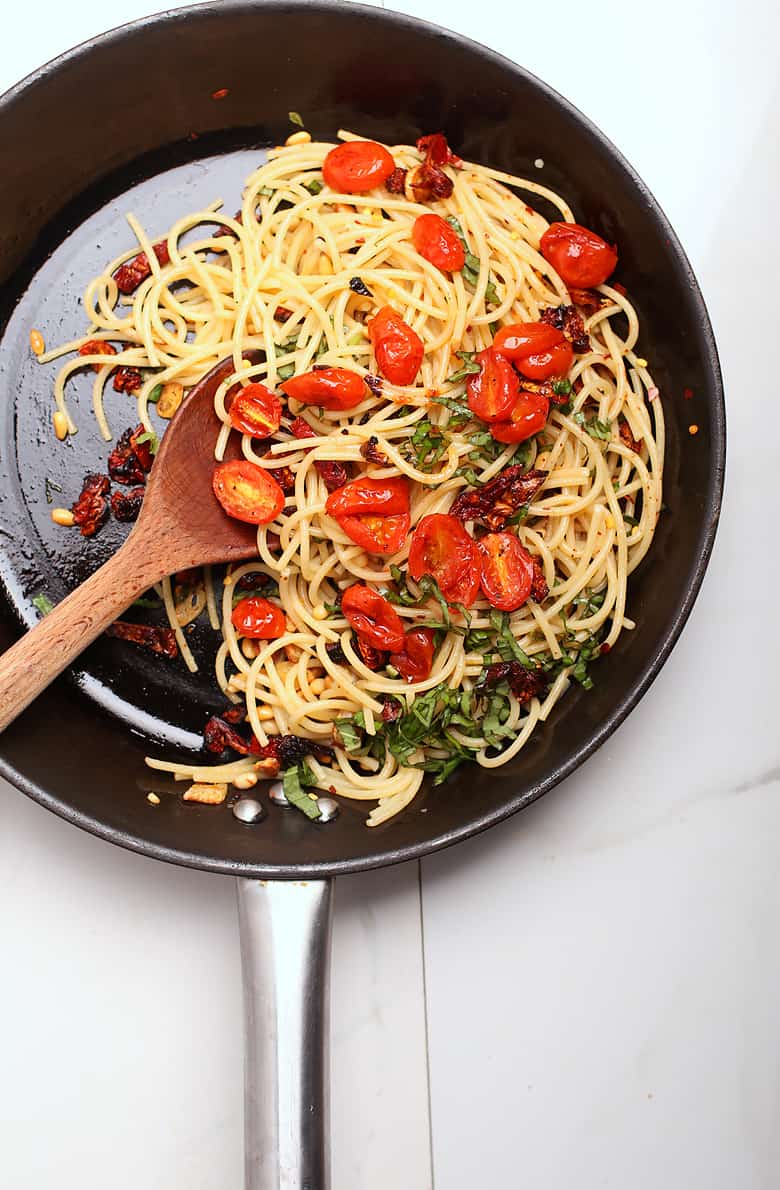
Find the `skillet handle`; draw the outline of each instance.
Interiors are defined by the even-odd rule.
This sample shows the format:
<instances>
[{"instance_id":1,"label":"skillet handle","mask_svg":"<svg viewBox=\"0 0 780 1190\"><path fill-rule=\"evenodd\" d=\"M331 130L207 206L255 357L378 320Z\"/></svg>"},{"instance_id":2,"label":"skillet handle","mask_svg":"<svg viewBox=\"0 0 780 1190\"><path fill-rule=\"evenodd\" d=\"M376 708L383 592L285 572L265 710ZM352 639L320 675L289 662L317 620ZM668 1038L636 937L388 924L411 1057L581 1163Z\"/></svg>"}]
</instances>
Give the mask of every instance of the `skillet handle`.
<instances>
[{"instance_id":1,"label":"skillet handle","mask_svg":"<svg viewBox=\"0 0 780 1190\"><path fill-rule=\"evenodd\" d=\"M331 881L283 882L237 879L245 1016L245 1190L328 1190L330 1183L328 1143L328 1084L329 972L332 888Z\"/></svg>"}]
</instances>

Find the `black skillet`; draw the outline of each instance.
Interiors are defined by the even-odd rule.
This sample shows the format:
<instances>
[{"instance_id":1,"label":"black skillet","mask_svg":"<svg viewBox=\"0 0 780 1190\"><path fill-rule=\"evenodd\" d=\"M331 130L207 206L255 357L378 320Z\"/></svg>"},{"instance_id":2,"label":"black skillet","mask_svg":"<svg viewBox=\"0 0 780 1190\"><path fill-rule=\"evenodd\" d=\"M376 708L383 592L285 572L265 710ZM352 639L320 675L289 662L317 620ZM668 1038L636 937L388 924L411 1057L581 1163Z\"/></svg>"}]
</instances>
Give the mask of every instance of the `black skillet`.
<instances>
[{"instance_id":1,"label":"black skillet","mask_svg":"<svg viewBox=\"0 0 780 1190\"><path fill-rule=\"evenodd\" d=\"M56 602L118 545L122 530L114 524L90 542L52 526L48 501L69 505L85 471L104 466L106 450L90 416L88 381L72 388L80 434L54 450L50 425L53 366L41 367L30 357L29 331L38 328L49 346L81 333L80 294L103 262L132 243L123 213L131 209L156 236L181 214L221 196L229 211L238 206L242 179L260 160L262 148L285 139L295 109L315 136L331 140L341 126L393 143L441 129L463 156L538 179L567 196L578 219L620 245L619 273L641 315L643 346L662 392L668 432L664 511L651 552L630 583L630 609L638 625L599 666L594 690L571 692L517 758L500 770L460 769L444 788L426 789L402 816L373 831L364 827L364 811L346 802L335 822L317 826L275 805L261 825L245 826L229 810L187 805L171 795L152 809L145 792L174 790L142 763L149 750L172 755L193 747L217 695L210 674L211 633L198 626L192 642L203 663L198 675L105 638L84 654L75 673L56 682L0 739L0 772L25 792L70 821L110 841L156 858L251 879L238 881L247 992L247 1187L326 1187L324 1029L330 876L423 856L482 830L535 800L571 772L618 726L652 683L684 625L698 591L713 543L723 484L725 427L721 379L710 323L690 265L658 205L616 149L560 96L510 62L470 41L397 14L341 3L222 2L147 18L85 44L30 76L0 99L0 156L6 173L0 194L0 388L0 573L5 591L0 620L0 648L38 617L31 598L42 593ZM118 432L132 421L126 397L117 396L108 413Z\"/></svg>"}]
</instances>

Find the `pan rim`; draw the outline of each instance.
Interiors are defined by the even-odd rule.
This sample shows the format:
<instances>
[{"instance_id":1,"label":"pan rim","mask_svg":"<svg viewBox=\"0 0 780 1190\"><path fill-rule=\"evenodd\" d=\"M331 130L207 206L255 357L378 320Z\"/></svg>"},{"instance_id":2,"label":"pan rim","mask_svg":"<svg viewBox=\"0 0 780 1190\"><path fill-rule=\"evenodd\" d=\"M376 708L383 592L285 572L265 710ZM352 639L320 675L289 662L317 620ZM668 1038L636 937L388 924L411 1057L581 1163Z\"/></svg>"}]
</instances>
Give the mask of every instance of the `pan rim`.
<instances>
[{"instance_id":1,"label":"pan rim","mask_svg":"<svg viewBox=\"0 0 780 1190\"><path fill-rule=\"evenodd\" d=\"M4 757L0 743L0 774L32 799L61 818L102 839L153 859L219 874L278 879L316 878L353 873L420 858L479 834L518 812L551 790L584 763L622 723L649 690L678 640L697 599L712 552L722 505L726 456L726 421L722 374L710 317L692 266L663 209L636 171L606 135L572 103L531 72L500 53L468 37L417 18L364 4L350 4L349 9L377 21L427 32L503 66L535 87L547 100L562 109L622 169L658 225L688 287L693 316L700 331L702 361L708 377L713 464L703 509L700 537L691 560L691 574L687 590L664 629L658 648L591 737L529 790L525 790L496 808L425 840L393 848L369 846L372 832L366 831L367 851L350 859L281 865L241 860L230 861L189 850L154 843L136 833L116 828L64 801L30 779ZM88 55L153 25L184 23L199 15L223 16L261 8L254 0L217 0L173 10L164 10L112 28L69 49L29 73L0 96L0 119L17 98ZM264 11L275 9L345 13L340 0L270 0L262 5Z\"/></svg>"}]
</instances>

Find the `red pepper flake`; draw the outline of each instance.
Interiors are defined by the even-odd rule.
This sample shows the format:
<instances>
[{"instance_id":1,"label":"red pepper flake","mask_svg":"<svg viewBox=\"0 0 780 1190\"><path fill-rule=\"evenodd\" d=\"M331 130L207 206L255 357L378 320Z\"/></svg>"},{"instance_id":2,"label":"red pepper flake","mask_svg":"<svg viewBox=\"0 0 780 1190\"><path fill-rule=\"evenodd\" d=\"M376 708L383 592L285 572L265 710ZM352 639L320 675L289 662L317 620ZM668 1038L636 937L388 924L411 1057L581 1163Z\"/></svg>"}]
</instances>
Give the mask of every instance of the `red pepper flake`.
<instances>
[{"instance_id":1,"label":"red pepper flake","mask_svg":"<svg viewBox=\"0 0 780 1190\"><path fill-rule=\"evenodd\" d=\"M683 391L683 397L686 401L692 399L694 395L693 391L689 388L685 388Z\"/></svg>"},{"instance_id":2,"label":"red pepper flake","mask_svg":"<svg viewBox=\"0 0 780 1190\"><path fill-rule=\"evenodd\" d=\"M142 381L142 377L141 372L137 369L125 366L121 366L113 373L113 387L116 391L130 393L137 391L141 387Z\"/></svg>"},{"instance_id":3,"label":"red pepper flake","mask_svg":"<svg viewBox=\"0 0 780 1190\"><path fill-rule=\"evenodd\" d=\"M273 317L276 322L284 323L290 319L293 315L293 311L281 305L276 307Z\"/></svg>"},{"instance_id":4,"label":"red pepper flake","mask_svg":"<svg viewBox=\"0 0 780 1190\"><path fill-rule=\"evenodd\" d=\"M193 131L188 134L187 140L191 141L195 141L199 139L199 133Z\"/></svg>"},{"instance_id":5,"label":"red pepper flake","mask_svg":"<svg viewBox=\"0 0 780 1190\"><path fill-rule=\"evenodd\" d=\"M116 348L109 342L102 340L90 340L79 347L78 354L82 356L95 355L112 356L116 354ZM102 365L93 362L92 367L95 372L99 372Z\"/></svg>"},{"instance_id":6,"label":"red pepper flake","mask_svg":"<svg viewBox=\"0 0 780 1190\"><path fill-rule=\"evenodd\" d=\"M400 704L396 699L391 696L384 696L382 705L381 718L384 723L392 723L397 721L401 714L402 709Z\"/></svg>"},{"instance_id":7,"label":"red pepper flake","mask_svg":"<svg viewBox=\"0 0 780 1190\"><path fill-rule=\"evenodd\" d=\"M109 507L106 497L110 487L109 479L105 475L94 473L85 475L82 490L79 497L72 507L74 521L80 528L82 536L86 537L93 536L109 517Z\"/></svg>"},{"instance_id":8,"label":"red pepper flake","mask_svg":"<svg viewBox=\"0 0 780 1190\"><path fill-rule=\"evenodd\" d=\"M116 637L130 642L145 648L154 653L173 659L178 656L178 647L173 629L135 624L123 621L116 621L106 631L106 635Z\"/></svg>"},{"instance_id":9,"label":"red pepper flake","mask_svg":"<svg viewBox=\"0 0 780 1190\"><path fill-rule=\"evenodd\" d=\"M611 283L611 287L622 296L627 296L627 288L621 283L616 281Z\"/></svg>"},{"instance_id":10,"label":"red pepper flake","mask_svg":"<svg viewBox=\"0 0 780 1190\"><path fill-rule=\"evenodd\" d=\"M599 650L602 655L611 652L611 645L607 642L601 643L600 650Z\"/></svg>"},{"instance_id":11,"label":"red pepper flake","mask_svg":"<svg viewBox=\"0 0 780 1190\"><path fill-rule=\"evenodd\" d=\"M221 88L211 93L211 99L216 101L221 100L227 97L229 93L229 88Z\"/></svg>"},{"instance_id":12,"label":"red pepper flake","mask_svg":"<svg viewBox=\"0 0 780 1190\"><path fill-rule=\"evenodd\" d=\"M695 436L699 430L699 426L696 424L692 424L688 426L688 431L690 435Z\"/></svg>"}]
</instances>

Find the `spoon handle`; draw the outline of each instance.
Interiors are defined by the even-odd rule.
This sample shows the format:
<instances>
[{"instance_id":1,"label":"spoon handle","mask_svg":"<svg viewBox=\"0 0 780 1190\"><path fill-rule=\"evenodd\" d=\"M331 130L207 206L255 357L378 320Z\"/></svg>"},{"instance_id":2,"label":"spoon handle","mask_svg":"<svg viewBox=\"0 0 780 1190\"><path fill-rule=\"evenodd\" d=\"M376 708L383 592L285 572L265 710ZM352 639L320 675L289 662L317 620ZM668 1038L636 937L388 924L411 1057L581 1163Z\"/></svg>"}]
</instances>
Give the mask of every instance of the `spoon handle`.
<instances>
[{"instance_id":1,"label":"spoon handle","mask_svg":"<svg viewBox=\"0 0 780 1190\"><path fill-rule=\"evenodd\" d=\"M69 595L0 657L0 733L4 730L73 660L145 590L160 578L159 564L143 547L143 541L131 535L119 550L101 567Z\"/></svg>"}]
</instances>

